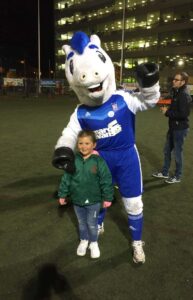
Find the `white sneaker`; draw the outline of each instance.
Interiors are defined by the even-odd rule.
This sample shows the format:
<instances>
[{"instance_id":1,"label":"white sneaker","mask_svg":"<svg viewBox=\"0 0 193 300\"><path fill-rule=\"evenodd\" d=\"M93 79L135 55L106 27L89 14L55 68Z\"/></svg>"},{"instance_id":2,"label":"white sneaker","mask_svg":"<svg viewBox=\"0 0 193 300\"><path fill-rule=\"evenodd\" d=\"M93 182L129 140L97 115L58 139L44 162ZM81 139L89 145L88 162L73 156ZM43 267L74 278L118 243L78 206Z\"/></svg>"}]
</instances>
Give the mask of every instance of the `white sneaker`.
<instances>
[{"instance_id":1,"label":"white sneaker","mask_svg":"<svg viewBox=\"0 0 193 300\"><path fill-rule=\"evenodd\" d=\"M104 232L104 224L103 222L100 226L98 223L98 235L105 233Z\"/></svg>"},{"instance_id":2,"label":"white sneaker","mask_svg":"<svg viewBox=\"0 0 193 300\"><path fill-rule=\"evenodd\" d=\"M158 178L162 178L167 179L169 176L169 174L164 174L161 172L154 172L152 175L153 177Z\"/></svg>"},{"instance_id":3,"label":"white sneaker","mask_svg":"<svg viewBox=\"0 0 193 300\"><path fill-rule=\"evenodd\" d=\"M77 249L77 255L80 256L85 256L86 255L86 251L88 246L88 240L81 240Z\"/></svg>"},{"instance_id":4,"label":"white sneaker","mask_svg":"<svg viewBox=\"0 0 193 300\"><path fill-rule=\"evenodd\" d=\"M100 251L98 246L98 242L91 242L89 246L89 248L91 252L91 258L99 258L100 256Z\"/></svg>"},{"instance_id":5,"label":"white sneaker","mask_svg":"<svg viewBox=\"0 0 193 300\"><path fill-rule=\"evenodd\" d=\"M174 184L172 183L177 183L181 182L180 178L179 178L175 176L174 176L172 177L171 177L165 180L165 183Z\"/></svg>"},{"instance_id":6,"label":"white sneaker","mask_svg":"<svg viewBox=\"0 0 193 300\"><path fill-rule=\"evenodd\" d=\"M133 261L136 263L145 263L145 254L143 250L143 246L146 244L142 241L134 241L132 242L133 252Z\"/></svg>"}]
</instances>

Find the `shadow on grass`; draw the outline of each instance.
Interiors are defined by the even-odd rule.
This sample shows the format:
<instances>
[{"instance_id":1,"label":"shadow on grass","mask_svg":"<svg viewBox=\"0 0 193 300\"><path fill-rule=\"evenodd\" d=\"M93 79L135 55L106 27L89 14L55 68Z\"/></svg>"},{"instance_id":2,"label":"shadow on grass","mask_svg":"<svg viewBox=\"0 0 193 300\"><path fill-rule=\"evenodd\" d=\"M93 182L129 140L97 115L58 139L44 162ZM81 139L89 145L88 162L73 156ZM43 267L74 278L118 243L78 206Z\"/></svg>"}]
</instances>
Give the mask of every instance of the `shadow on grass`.
<instances>
[{"instance_id":1,"label":"shadow on grass","mask_svg":"<svg viewBox=\"0 0 193 300\"><path fill-rule=\"evenodd\" d=\"M9 194L7 194L1 195L1 201L0 212L15 210L20 211L18 210L27 208L29 209L36 206L44 204L48 204L54 201L52 197L52 193L46 192L42 191L44 192L38 192L21 196L17 196L13 194L13 196Z\"/></svg>"},{"instance_id":2,"label":"shadow on grass","mask_svg":"<svg viewBox=\"0 0 193 300\"><path fill-rule=\"evenodd\" d=\"M163 156L162 152L158 153L156 151L156 154L152 148L153 147L148 147L146 144L138 142L137 146L139 150L140 156L143 157L143 155L152 167L154 170L154 168L159 169L158 167L158 163L161 163L162 156ZM163 142L164 144L164 139Z\"/></svg>"},{"instance_id":3,"label":"shadow on grass","mask_svg":"<svg viewBox=\"0 0 193 300\"><path fill-rule=\"evenodd\" d=\"M58 187L60 180L61 176L55 175L49 176L40 176L19 180L3 186L5 192L1 194L1 204L0 211L13 210L26 207L35 206L41 203L48 203L55 200L57 204L56 195L56 191ZM55 187L49 192L48 187L52 188L54 183ZM44 191L41 190L44 189Z\"/></svg>"},{"instance_id":4,"label":"shadow on grass","mask_svg":"<svg viewBox=\"0 0 193 300\"><path fill-rule=\"evenodd\" d=\"M71 205L69 204L68 204L64 206L60 206L62 205L58 204L57 209L57 213L59 218L63 218L67 212L68 214L69 212L69 210Z\"/></svg>"},{"instance_id":5,"label":"shadow on grass","mask_svg":"<svg viewBox=\"0 0 193 300\"><path fill-rule=\"evenodd\" d=\"M78 236L79 238L78 222L77 218L74 211L73 206L71 203L68 203L68 204L64 206L58 205L57 210L58 217L61 218L65 217L65 214L69 214L68 215L77 232L77 239L79 239Z\"/></svg>"},{"instance_id":6,"label":"shadow on grass","mask_svg":"<svg viewBox=\"0 0 193 300\"><path fill-rule=\"evenodd\" d=\"M59 185L61 179L61 175L40 176L37 175L36 177L32 177L16 181L8 184L2 187L5 188L17 189L19 188L24 190L28 190L29 188L33 188L52 185L55 183L58 185ZM54 190L53 193L55 192Z\"/></svg>"},{"instance_id":7,"label":"shadow on grass","mask_svg":"<svg viewBox=\"0 0 193 300\"><path fill-rule=\"evenodd\" d=\"M117 226L117 227L121 233L126 239L130 244L131 242L131 235L128 229L127 218L127 214L122 203L121 196L118 190L115 190L115 197L116 199L109 211L109 215L112 220ZM155 189L168 188L169 185L168 185L159 179L151 178L153 179L150 179L144 180L144 192L150 191Z\"/></svg>"},{"instance_id":8,"label":"shadow on grass","mask_svg":"<svg viewBox=\"0 0 193 300\"><path fill-rule=\"evenodd\" d=\"M71 287L64 275L60 274L54 264L46 264L42 266L41 266L38 272L37 277L30 280L24 288L23 291L22 300L50 300L54 298L52 296L56 295L60 298L57 299L70 299L77 300L79 299L75 296Z\"/></svg>"},{"instance_id":9,"label":"shadow on grass","mask_svg":"<svg viewBox=\"0 0 193 300\"><path fill-rule=\"evenodd\" d=\"M121 197L118 190L114 190L115 199L116 199L113 203L110 209L109 208L109 213L108 213L113 222L114 222L119 230L126 239L126 240L130 239L130 234L128 230L127 219L127 214L122 203ZM131 240L130 241L131 243Z\"/></svg>"},{"instance_id":10,"label":"shadow on grass","mask_svg":"<svg viewBox=\"0 0 193 300\"><path fill-rule=\"evenodd\" d=\"M104 278L107 272L111 274L110 277L117 280L117 268L122 267L127 270L129 265L134 269L138 269L142 267L142 265L135 265L132 260L132 255L129 255L129 250L124 250L113 255L108 254L108 257L103 256L99 259L90 259L90 253L82 258L78 257L69 250L73 245L66 244L58 248L48 256L44 254L35 262L33 258L31 261L25 261L9 266L5 265L4 274L4 287L6 291L9 291L3 299L39 300L50 300L59 299L78 300L83 299L81 296L81 290L88 290L87 296L83 295L85 300L90 300L91 298L87 286L101 276ZM92 291L93 299L98 299L97 296L100 286L96 286ZM42 263L37 267L37 262L45 259L50 259L46 262ZM107 299L112 299L113 289L109 289L108 294L112 296ZM14 298L9 298L9 295L18 295ZM101 289L103 289L103 283L106 287L106 282L104 279ZM26 281L24 277L25 273L28 278ZM20 286L22 286L22 290L20 293ZM60 266L58 272L58 262ZM27 276L31 273L30 277Z\"/></svg>"},{"instance_id":11,"label":"shadow on grass","mask_svg":"<svg viewBox=\"0 0 193 300\"><path fill-rule=\"evenodd\" d=\"M144 188L144 190L145 192L150 191L156 189L168 188L169 185L166 183L165 183L163 179L161 181L158 177L158 179L154 178L150 179L147 179L143 180Z\"/></svg>"},{"instance_id":12,"label":"shadow on grass","mask_svg":"<svg viewBox=\"0 0 193 300\"><path fill-rule=\"evenodd\" d=\"M123 264L128 263L134 268L136 269L141 267L141 265L135 265L132 261L128 259L128 251L124 251L116 255L107 259L94 260L92 259L88 265L82 268L76 267L72 267L68 269L63 268L63 273L65 272L66 275L59 273L55 264L50 263L42 265L39 269L36 276L30 279L24 287L21 300L48 300L57 299L80 300L79 296L76 296L74 291L80 289L84 286L86 287L89 282L95 280L96 278L101 276L109 270L114 278L116 275L116 268ZM91 292L96 296L99 286ZM84 299L91 299L90 294Z\"/></svg>"},{"instance_id":13,"label":"shadow on grass","mask_svg":"<svg viewBox=\"0 0 193 300\"><path fill-rule=\"evenodd\" d=\"M103 258L102 255L100 259L92 259L86 257L82 259L89 259L90 262L85 267L79 268L74 267L74 270L73 268L69 270L68 270L70 278L74 278L71 280L74 282L73 286L77 289L78 287L85 286L91 281L95 280L98 276L99 277L103 276L106 272L110 272L110 273L112 277L116 277L117 275L117 268L119 268L123 264L124 268L128 268L128 264L134 269L138 269L142 267L144 265L140 264L135 264L132 259L132 255L129 255L129 251L128 249L121 252L120 252L113 256L109 256L108 258ZM95 292L97 295L97 291L98 287L97 286ZM88 299L92 299L89 296L88 297ZM105 286L105 281L104 284Z\"/></svg>"}]
</instances>

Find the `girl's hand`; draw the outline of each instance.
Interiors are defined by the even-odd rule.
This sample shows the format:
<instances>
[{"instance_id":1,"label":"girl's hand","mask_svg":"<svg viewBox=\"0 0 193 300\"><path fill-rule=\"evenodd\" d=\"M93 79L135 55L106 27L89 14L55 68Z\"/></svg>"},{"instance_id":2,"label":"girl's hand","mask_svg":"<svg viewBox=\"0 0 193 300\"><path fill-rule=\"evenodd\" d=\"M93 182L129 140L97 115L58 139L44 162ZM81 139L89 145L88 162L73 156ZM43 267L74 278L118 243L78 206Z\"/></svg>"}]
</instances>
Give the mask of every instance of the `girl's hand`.
<instances>
[{"instance_id":1,"label":"girl's hand","mask_svg":"<svg viewBox=\"0 0 193 300\"><path fill-rule=\"evenodd\" d=\"M107 208L111 206L112 202L106 201L104 201L103 204L103 208Z\"/></svg>"},{"instance_id":2,"label":"girl's hand","mask_svg":"<svg viewBox=\"0 0 193 300\"><path fill-rule=\"evenodd\" d=\"M62 206L67 204L67 202L65 198L59 198L59 204L62 205Z\"/></svg>"}]
</instances>

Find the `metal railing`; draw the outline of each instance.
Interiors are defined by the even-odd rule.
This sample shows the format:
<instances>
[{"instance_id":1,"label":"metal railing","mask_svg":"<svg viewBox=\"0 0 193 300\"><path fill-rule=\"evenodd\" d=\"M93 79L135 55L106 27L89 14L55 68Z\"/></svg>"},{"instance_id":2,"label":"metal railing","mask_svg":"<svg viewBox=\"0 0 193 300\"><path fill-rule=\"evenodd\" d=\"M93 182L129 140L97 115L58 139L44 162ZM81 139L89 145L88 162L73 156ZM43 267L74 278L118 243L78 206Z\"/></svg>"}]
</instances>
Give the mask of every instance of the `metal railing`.
<instances>
[{"instance_id":1,"label":"metal railing","mask_svg":"<svg viewBox=\"0 0 193 300\"><path fill-rule=\"evenodd\" d=\"M36 98L39 94L43 95L54 96L73 93L69 87L66 82L62 79L43 79L39 81L39 80L32 78L1 78L0 85L0 95L10 95L19 94L23 96L23 97L36 96Z\"/></svg>"}]
</instances>

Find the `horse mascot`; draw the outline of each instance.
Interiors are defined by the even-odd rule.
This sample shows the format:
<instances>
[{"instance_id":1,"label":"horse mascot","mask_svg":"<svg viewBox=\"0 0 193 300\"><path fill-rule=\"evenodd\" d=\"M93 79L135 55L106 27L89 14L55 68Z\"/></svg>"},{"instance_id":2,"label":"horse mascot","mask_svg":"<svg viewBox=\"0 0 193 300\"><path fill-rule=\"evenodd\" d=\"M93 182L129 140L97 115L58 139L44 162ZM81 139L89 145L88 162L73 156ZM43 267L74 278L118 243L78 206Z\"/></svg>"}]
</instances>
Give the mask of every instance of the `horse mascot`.
<instances>
[{"instance_id":1,"label":"horse mascot","mask_svg":"<svg viewBox=\"0 0 193 300\"><path fill-rule=\"evenodd\" d=\"M142 240L143 212L142 191L143 191L141 166L139 156L135 142L135 116L137 111L143 111L156 105L160 95L159 90L159 71L157 65L153 63L145 63L138 66L136 70L136 76L139 86L139 92L131 94L123 90L116 90L115 74L113 64L110 58L107 54L101 47L100 38L96 35L87 36L84 32L78 31L73 36L69 45L64 45L63 49L66 55L65 70L66 76L70 86L76 94L80 102L71 116L68 124L64 129L61 136L58 140L56 145L52 163L57 168L62 169L70 173L74 172L74 150L76 146L77 136L80 130L91 130L95 132L97 140L97 144L96 149L101 157L105 160L112 174L113 181L118 186L125 209L128 215L128 227L131 233L133 258L134 263L145 263L145 255L143 247L144 243Z\"/></svg>"}]
</instances>

